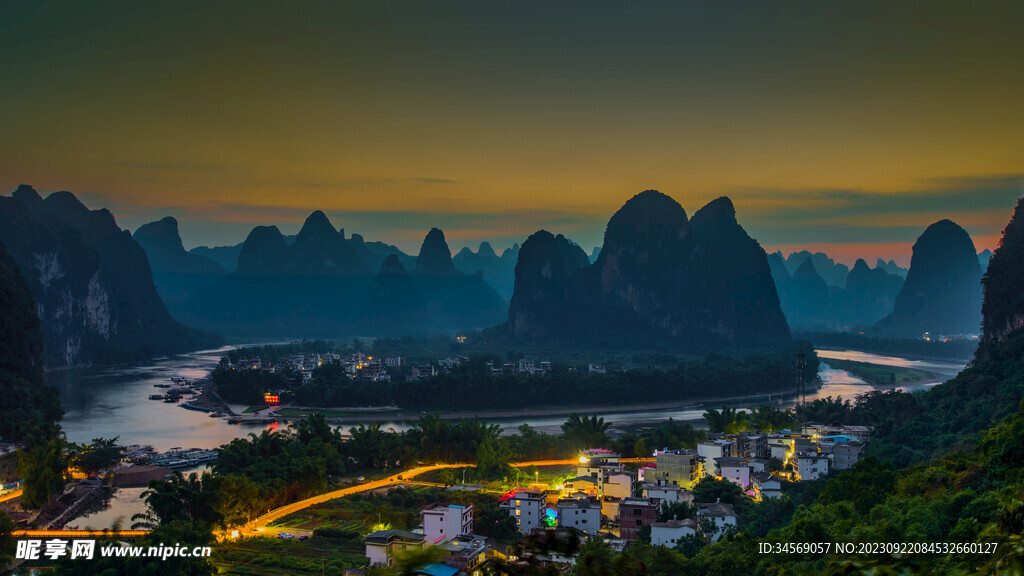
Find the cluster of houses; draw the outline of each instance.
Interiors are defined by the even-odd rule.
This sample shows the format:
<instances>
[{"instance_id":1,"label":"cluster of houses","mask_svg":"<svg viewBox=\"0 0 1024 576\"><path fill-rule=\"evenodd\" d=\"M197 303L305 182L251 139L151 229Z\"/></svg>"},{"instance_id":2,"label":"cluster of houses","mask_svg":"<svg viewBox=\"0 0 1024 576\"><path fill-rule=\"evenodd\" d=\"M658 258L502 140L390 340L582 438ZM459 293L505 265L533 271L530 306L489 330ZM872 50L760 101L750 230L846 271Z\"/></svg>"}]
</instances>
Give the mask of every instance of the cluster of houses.
<instances>
[{"instance_id":1,"label":"cluster of houses","mask_svg":"<svg viewBox=\"0 0 1024 576\"><path fill-rule=\"evenodd\" d=\"M656 452L657 464L653 469L642 469L647 479L657 484L678 486L683 490L691 489L702 477L711 476L734 482L742 487L754 499L781 497L782 482L816 480L836 471L848 470L863 457L864 447L871 434L871 429L864 426L832 426L816 423L807 423L800 432L785 430L769 434L753 431L715 435L700 443L693 449Z\"/></svg>"},{"instance_id":2,"label":"cluster of houses","mask_svg":"<svg viewBox=\"0 0 1024 576\"><path fill-rule=\"evenodd\" d=\"M527 534L534 530L552 527L571 528L589 536L605 538L616 549L622 549L628 542L636 540L643 529L650 526L652 543L674 546L687 535L699 535L715 540L738 522L732 505L720 503L694 503L692 492L679 486L680 473L689 480L690 462L682 462L677 453L665 452L668 458L659 458L656 468L641 469L641 474L625 469L618 454L598 449L580 453L575 477L564 482L555 491L517 490L501 504L516 521L521 533ZM688 502L696 513L696 517L659 522L658 518L666 507L675 502ZM643 482L645 473L653 482Z\"/></svg>"},{"instance_id":3,"label":"cluster of houses","mask_svg":"<svg viewBox=\"0 0 1024 576\"><path fill-rule=\"evenodd\" d=\"M354 379L369 382L388 382L391 378L387 368L397 368L405 365L405 358L397 356L382 358L367 355L363 353L353 353L346 357L336 353L310 353L308 354L296 354L280 362L276 362L255 358L242 358L236 363L229 363L229 367L259 370L275 373L279 370L290 369L300 374L304 383L309 382L315 369L325 364L339 362L348 375Z\"/></svg>"},{"instance_id":4,"label":"cluster of houses","mask_svg":"<svg viewBox=\"0 0 1024 576\"><path fill-rule=\"evenodd\" d=\"M703 477L712 476L737 483L753 499L781 497L783 482L812 480L851 467L859 460L872 430L861 426L830 426L809 422L799 432L785 431L768 434L750 431L712 436L694 449L656 451L654 464L642 464L637 472L626 469L618 454L598 448L580 453L574 476L552 490L518 488L500 497L501 508L513 518L520 533L526 535L545 530L571 530L587 538L602 538L619 552L648 528L652 545L674 547L692 537L714 542L738 526L738 515L731 504L720 502L696 502L692 489ZM483 537L473 533L473 505L436 504L421 511L422 527L416 531L382 530L368 535L365 544L370 564L391 565L398 551L425 546L438 546L447 553L442 561L422 570L431 576L480 575L483 563L492 558L506 558ZM666 519L666 509L674 503L689 503L690 517ZM561 558L557 562L572 563L572 558Z\"/></svg>"}]
</instances>

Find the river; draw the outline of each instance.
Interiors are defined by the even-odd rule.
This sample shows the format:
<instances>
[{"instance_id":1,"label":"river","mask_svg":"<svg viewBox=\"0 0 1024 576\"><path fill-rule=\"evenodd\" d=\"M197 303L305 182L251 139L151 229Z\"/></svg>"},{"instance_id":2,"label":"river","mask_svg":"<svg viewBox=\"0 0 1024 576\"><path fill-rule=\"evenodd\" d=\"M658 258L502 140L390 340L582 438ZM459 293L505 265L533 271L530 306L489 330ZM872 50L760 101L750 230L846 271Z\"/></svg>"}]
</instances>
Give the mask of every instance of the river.
<instances>
[{"instance_id":1,"label":"river","mask_svg":"<svg viewBox=\"0 0 1024 576\"><path fill-rule=\"evenodd\" d=\"M47 381L58 389L66 413L61 425L69 441L86 442L98 437L109 438L118 436L124 444L148 444L161 451L176 447L214 448L250 433L258 433L265 427L249 425L230 425L222 418L211 418L205 413L182 409L178 405L149 400L149 395L161 392L154 384L169 384L171 378L183 377L193 379L205 377L231 346L154 360L145 365L126 368L104 368L48 372ZM827 358L833 358L923 369L935 373L937 378L902 387L906 390L925 389L956 375L965 366L952 362L920 361L848 350L836 351L821 350L822 365L819 374L824 386L808 394L808 400L833 396L851 399L873 388L845 371L831 369L827 364ZM663 421L669 418L701 425L703 411L709 407L750 408L767 403L764 397L753 399L740 398L665 409L614 409L596 414L615 424L613 428ZM68 527L105 527L120 519L126 527L131 514L144 511L138 496L143 489L119 489L108 509L76 519ZM501 425L510 434L524 422L541 431L557 433L566 417L565 413L539 416L493 417L482 416L483 420ZM389 421L383 416L382 428L403 431L411 427L409 422ZM796 402L794 396L770 398L771 404L780 407L790 407Z\"/></svg>"}]
</instances>

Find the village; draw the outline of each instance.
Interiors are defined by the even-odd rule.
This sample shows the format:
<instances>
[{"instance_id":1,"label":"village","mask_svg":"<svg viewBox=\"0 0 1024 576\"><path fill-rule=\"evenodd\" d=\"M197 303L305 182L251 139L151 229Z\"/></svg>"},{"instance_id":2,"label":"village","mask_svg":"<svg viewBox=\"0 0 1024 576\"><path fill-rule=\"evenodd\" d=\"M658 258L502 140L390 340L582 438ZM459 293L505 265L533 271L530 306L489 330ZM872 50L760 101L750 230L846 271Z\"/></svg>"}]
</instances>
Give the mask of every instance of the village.
<instances>
[{"instance_id":1,"label":"village","mask_svg":"<svg viewBox=\"0 0 1024 576\"><path fill-rule=\"evenodd\" d=\"M522 538L552 530L557 537L600 538L618 553L640 538L655 546L678 547L688 539L711 543L738 531L742 520L731 503L695 501L693 488L704 478L735 482L752 501L783 497L785 484L818 480L834 472L847 470L860 460L871 430L862 426L829 426L810 422L800 431L781 431L777 433L744 432L710 437L692 449L655 451L653 458L624 459L608 449L591 449L579 453L574 476L553 487L538 484L514 488L500 496L501 508L513 519ZM374 531L365 537L365 552L369 565L393 565L396 557L413 549L435 546L442 550L443 561L424 567L422 573L432 576L483 575L482 565L489 560L516 561L491 539L474 533L474 506L437 502L419 510L421 524L413 530L387 529ZM575 562L572 556L552 554L532 560L567 568ZM447 488L448 492L486 489L481 485L456 484ZM666 511L687 510L687 516L666 518ZM350 569L350 574L363 574L363 569Z\"/></svg>"}]
</instances>

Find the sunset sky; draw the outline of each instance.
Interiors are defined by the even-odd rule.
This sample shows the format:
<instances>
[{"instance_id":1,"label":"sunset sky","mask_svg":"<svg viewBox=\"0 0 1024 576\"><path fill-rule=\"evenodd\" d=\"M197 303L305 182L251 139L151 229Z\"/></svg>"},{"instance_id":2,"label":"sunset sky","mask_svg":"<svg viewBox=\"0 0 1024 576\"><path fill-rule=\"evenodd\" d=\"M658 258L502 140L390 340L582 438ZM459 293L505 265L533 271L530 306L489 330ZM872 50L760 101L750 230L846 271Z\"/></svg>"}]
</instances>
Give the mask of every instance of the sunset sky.
<instances>
[{"instance_id":1,"label":"sunset sky","mask_svg":"<svg viewBox=\"0 0 1024 576\"><path fill-rule=\"evenodd\" d=\"M600 244L606 219L630 196L652 187L675 197L690 214L718 195L733 198L741 224L769 250L821 249L849 263L858 256L909 261L909 247L927 224L947 216L968 229L980 250L993 247L1024 187L1024 2L638 2L594 0L558 2L396 2L375 0L366 2L114 2L0 1L0 189L8 193L23 182L45 192L70 189L92 208L109 207L128 229L170 214L179 219L185 246L236 244L256 224L274 224L293 234L310 211L322 208L336 226L415 251L430 226L443 227L453 250L487 239L500 249L541 228L565 234L588 249Z\"/></svg>"}]
</instances>

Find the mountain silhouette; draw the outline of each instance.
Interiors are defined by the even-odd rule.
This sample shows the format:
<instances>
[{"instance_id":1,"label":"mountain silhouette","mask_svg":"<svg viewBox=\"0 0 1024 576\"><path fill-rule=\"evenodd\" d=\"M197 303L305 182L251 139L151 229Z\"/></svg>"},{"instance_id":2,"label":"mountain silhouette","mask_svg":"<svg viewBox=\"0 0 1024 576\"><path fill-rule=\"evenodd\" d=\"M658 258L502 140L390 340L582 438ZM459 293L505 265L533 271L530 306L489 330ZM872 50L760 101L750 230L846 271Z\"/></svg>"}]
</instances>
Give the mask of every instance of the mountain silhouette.
<instances>
[{"instance_id":1,"label":"mountain silhouette","mask_svg":"<svg viewBox=\"0 0 1024 576\"><path fill-rule=\"evenodd\" d=\"M594 346L641 347L646 346L700 349L721 346L766 345L788 340L789 333L771 277L766 254L738 225L731 202L726 197L713 201L689 221L685 211L674 199L651 189L631 198L608 220L603 247L593 265L583 250L564 239L541 230L524 242L516 269L515 287L507 321L499 330L511 339L529 341L565 341Z\"/></svg>"},{"instance_id":2,"label":"mountain silhouette","mask_svg":"<svg viewBox=\"0 0 1024 576\"><path fill-rule=\"evenodd\" d=\"M53 193L43 200L30 186L21 186L9 197L0 197L0 239L18 266L30 287L42 325L45 344L45 360L48 366L60 367L140 361L155 355L185 351L219 344L219 337L189 329L172 319L156 290L146 254L128 231L122 231L108 210L90 210L69 192Z\"/></svg>"},{"instance_id":3,"label":"mountain silhouette","mask_svg":"<svg viewBox=\"0 0 1024 576\"><path fill-rule=\"evenodd\" d=\"M894 304L893 312L876 325L874 331L885 336L919 338L929 333L934 337L945 335L976 334L980 331L981 313L981 270L974 244L966 231L950 220L942 220L929 226L914 244L910 269Z\"/></svg>"}]
</instances>

